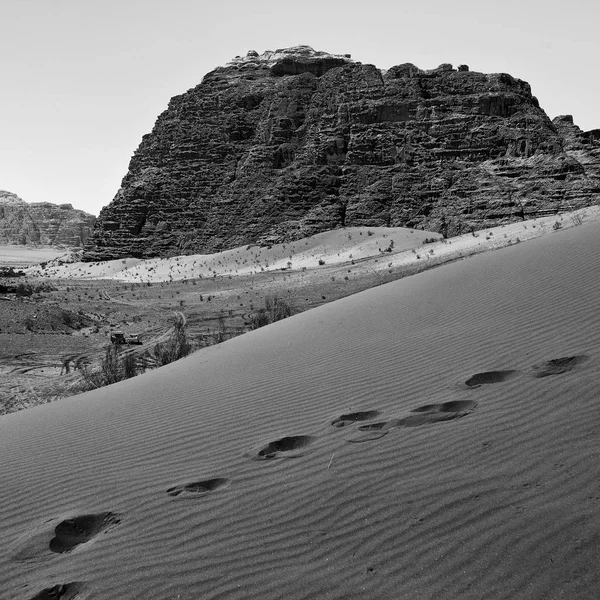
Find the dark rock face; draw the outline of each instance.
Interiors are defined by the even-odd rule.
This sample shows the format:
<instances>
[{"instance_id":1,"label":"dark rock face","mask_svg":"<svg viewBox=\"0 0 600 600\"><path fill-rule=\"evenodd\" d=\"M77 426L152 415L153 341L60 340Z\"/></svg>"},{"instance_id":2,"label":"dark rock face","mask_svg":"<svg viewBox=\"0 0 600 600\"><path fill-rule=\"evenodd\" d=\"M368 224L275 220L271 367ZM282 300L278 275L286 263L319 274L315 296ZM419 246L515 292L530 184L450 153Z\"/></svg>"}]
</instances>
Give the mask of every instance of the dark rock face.
<instances>
[{"instance_id":1,"label":"dark rock face","mask_svg":"<svg viewBox=\"0 0 600 600\"><path fill-rule=\"evenodd\" d=\"M0 190L0 245L19 244L62 245L72 247L82 247L92 233L96 217L83 211L74 209L71 204L27 203L13 193Z\"/></svg>"},{"instance_id":2,"label":"dark rock face","mask_svg":"<svg viewBox=\"0 0 600 600\"><path fill-rule=\"evenodd\" d=\"M465 64L455 70L448 63L428 72L406 63L385 71L350 60L349 55L328 55L303 46L259 55L253 51L209 73L198 87L172 99L150 134L144 136L114 201L102 210L85 254L87 260L218 251L244 244L283 242L342 226L404 226L439 231L448 236L518 220L576 208L600 202L600 133L580 131L567 116L550 121L527 84L506 74L484 74L470 71Z\"/></svg>"}]
</instances>

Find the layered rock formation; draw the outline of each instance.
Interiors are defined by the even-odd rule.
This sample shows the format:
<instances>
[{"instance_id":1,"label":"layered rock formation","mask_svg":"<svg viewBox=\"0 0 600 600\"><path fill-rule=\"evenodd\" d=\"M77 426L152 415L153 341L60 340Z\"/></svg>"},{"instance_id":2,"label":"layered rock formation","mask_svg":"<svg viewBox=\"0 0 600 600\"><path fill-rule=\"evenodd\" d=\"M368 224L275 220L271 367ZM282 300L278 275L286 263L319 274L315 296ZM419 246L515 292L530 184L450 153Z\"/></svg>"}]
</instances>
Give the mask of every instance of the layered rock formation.
<instances>
[{"instance_id":1,"label":"layered rock formation","mask_svg":"<svg viewBox=\"0 0 600 600\"><path fill-rule=\"evenodd\" d=\"M342 226L405 226L438 231L448 236L512 221L594 204L600 200L600 132L581 132L567 116L550 121L526 83L507 74L482 74L446 64L427 72L407 63L384 70L352 60L349 55L331 55L303 46L261 54L252 51L209 73L198 87L172 99L151 133L143 137L115 199L102 210L84 256L89 260L217 251L248 243L283 242Z\"/></svg>"},{"instance_id":2,"label":"layered rock formation","mask_svg":"<svg viewBox=\"0 0 600 600\"><path fill-rule=\"evenodd\" d=\"M0 190L0 244L28 244L78 247L82 247L90 236L95 223L96 217L83 211L74 209L71 204L27 203L11 192Z\"/></svg>"}]
</instances>

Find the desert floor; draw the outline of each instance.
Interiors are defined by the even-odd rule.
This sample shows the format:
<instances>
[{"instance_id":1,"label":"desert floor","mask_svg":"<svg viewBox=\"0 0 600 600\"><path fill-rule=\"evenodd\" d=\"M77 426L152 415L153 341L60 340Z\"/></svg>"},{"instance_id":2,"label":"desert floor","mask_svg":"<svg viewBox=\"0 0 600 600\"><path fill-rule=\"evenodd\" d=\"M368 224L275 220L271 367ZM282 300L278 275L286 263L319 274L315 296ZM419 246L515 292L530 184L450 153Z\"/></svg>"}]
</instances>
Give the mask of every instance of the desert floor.
<instances>
[{"instance_id":1,"label":"desert floor","mask_svg":"<svg viewBox=\"0 0 600 600\"><path fill-rule=\"evenodd\" d=\"M600 371L599 312L600 222L592 220L580 226L553 229L548 235L453 262L325 304L269 326L201 350L181 361L119 384L0 417L0 540L0 597L13 600L60 597L70 599L297 599L598 598L600 594L600 486L598 386Z\"/></svg>"},{"instance_id":2,"label":"desert floor","mask_svg":"<svg viewBox=\"0 0 600 600\"><path fill-rule=\"evenodd\" d=\"M50 247L30 247L18 245L0 245L0 265L4 266L25 267L56 259L68 254L68 250Z\"/></svg>"},{"instance_id":3,"label":"desert floor","mask_svg":"<svg viewBox=\"0 0 600 600\"><path fill-rule=\"evenodd\" d=\"M0 293L0 414L80 393L89 388L81 369L94 369L100 364L113 331L142 334L142 347L130 347L125 351L134 356L140 368L153 368L153 347L168 335L176 312L184 315L188 325L188 335L197 348L241 334L249 329L252 318L264 305L266 297L279 296L300 312L415 273L478 253L546 235L598 219L600 211L596 206L576 212L516 223L445 240L435 233L399 228L347 228L319 234L297 242L266 247L248 246L212 255L178 256L167 259L128 259L99 263L64 262L66 253L48 262L50 249L14 247L4 248L11 260L0 265L32 265L44 254L43 266L30 266L25 279L37 290L29 298Z\"/></svg>"},{"instance_id":4,"label":"desert floor","mask_svg":"<svg viewBox=\"0 0 600 600\"><path fill-rule=\"evenodd\" d=\"M101 362L112 331L142 334L143 346L123 348L124 352L134 355L138 363L153 367L152 352L156 343L168 336L175 312L185 316L189 337L197 347L202 347L246 332L253 315L264 306L266 297L279 296L299 312L428 267L433 263L424 256L409 251L413 264L390 268L402 252L421 247L426 238L430 243L440 238L439 234L396 228L351 228L318 235L291 245L243 248L210 256L185 256L159 260L127 259L101 263L64 263L63 258L26 269L27 277L10 280L11 285L29 284L36 293L22 298L12 293L0 296L0 375L0 414L76 394L85 389L81 368L93 368ZM40 248L21 249L20 264L28 264L40 255ZM298 268L287 266L292 257Z\"/></svg>"}]
</instances>

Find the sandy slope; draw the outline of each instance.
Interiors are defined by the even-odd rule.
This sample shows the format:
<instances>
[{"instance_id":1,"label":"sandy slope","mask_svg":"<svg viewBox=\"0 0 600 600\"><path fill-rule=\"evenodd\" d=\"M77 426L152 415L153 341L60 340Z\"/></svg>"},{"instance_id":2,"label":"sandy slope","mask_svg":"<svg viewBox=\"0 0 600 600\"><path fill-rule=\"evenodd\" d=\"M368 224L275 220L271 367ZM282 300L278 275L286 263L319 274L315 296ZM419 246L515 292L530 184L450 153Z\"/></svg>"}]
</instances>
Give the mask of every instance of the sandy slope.
<instances>
[{"instance_id":1,"label":"sandy slope","mask_svg":"<svg viewBox=\"0 0 600 600\"><path fill-rule=\"evenodd\" d=\"M205 350L167 367L99 391L0 417L0 597L13 600L55 597L101 599L297 599L598 598L600 594L600 413L598 409L600 224L595 222L456 262L340 300ZM380 414L351 415L362 410Z\"/></svg>"},{"instance_id":2,"label":"sandy slope","mask_svg":"<svg viewBox=\"0 0 600 600\"><path fill-rule=\"evenodd\" d=\"M441 234L399 227L349 227L322 233L294 242L269 246L249 245L209 255L193 255L141 260L132 258L94 263L74 263L56 266L42 270L32 268L31 273L54 277L83 278L87 279L108 278L131 282L162 281L204 277L245 275L276 270L314 269L323 264L333 265L380 255L400 252L421 246L425 240L441 239Z\"/></svg>"},{"instance_id":3,"label":"sandy slope","mask_svg":"<svg viewBox=\"0 0 600 600\"><path fill-rule=\"evenodd\" d=\"M142 260L133 258L93 263L72 263L44 268L32 267L28 274L53 278L112 279L128 282L160 282L205 277L233 277L271 271L287 270L293 273L308 271L318 277L322 266L365 263L370 271L381 272L393 268L440 264L462 257L536 238L553 232L555 227L564 229L600 219L600 207L593 206L568 213L513 223L444 240L439 233L402 228L367 227L354 227L332 230L291 243L265 247L245 246L210 255L194 255Z\"/></svg>"}]
</instances>

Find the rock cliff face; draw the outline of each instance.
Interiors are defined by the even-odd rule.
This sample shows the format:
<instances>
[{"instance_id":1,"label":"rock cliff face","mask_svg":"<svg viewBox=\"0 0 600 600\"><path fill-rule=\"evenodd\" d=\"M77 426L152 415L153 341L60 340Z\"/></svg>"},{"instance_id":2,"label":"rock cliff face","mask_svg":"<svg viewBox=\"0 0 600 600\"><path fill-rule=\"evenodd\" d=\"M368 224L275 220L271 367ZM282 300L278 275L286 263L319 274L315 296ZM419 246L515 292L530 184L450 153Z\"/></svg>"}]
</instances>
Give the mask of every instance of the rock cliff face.
<instances>
[{"instance_id":1,"label":"rock cliff face","mask_svg":"<svg viewBox=\"0 0 600 600\"><path fill-rule=\"evenodd\" d=\"M62 245L72 247L82 247L90 236L93 229L96 217L83 211L74 209L71 204L27 203L13 193L0 190L0 244L23 244Z\"/></svg>"},{"instance_id":2,"label":"rock cliff face","mask_svg":"<svg viewBox=\"0 0 600 600\"><path fill-rule=\"evenodd\" d=\"M198 87L172 99L151 133L143 137L115 199L102 210L84 256L89 260L216 251L248 243L283 242L342 226L404 226L434 230L449 235L594 204L600 202L600 131L583 133L567 115L551 121L539 105L528 84L507 74L482 74L446 64L428 72L406 63L385 71L352 60L349 55L331 55L304 46L260 54L253 52L209 73Z\"/></svg>"}]
</instances>

